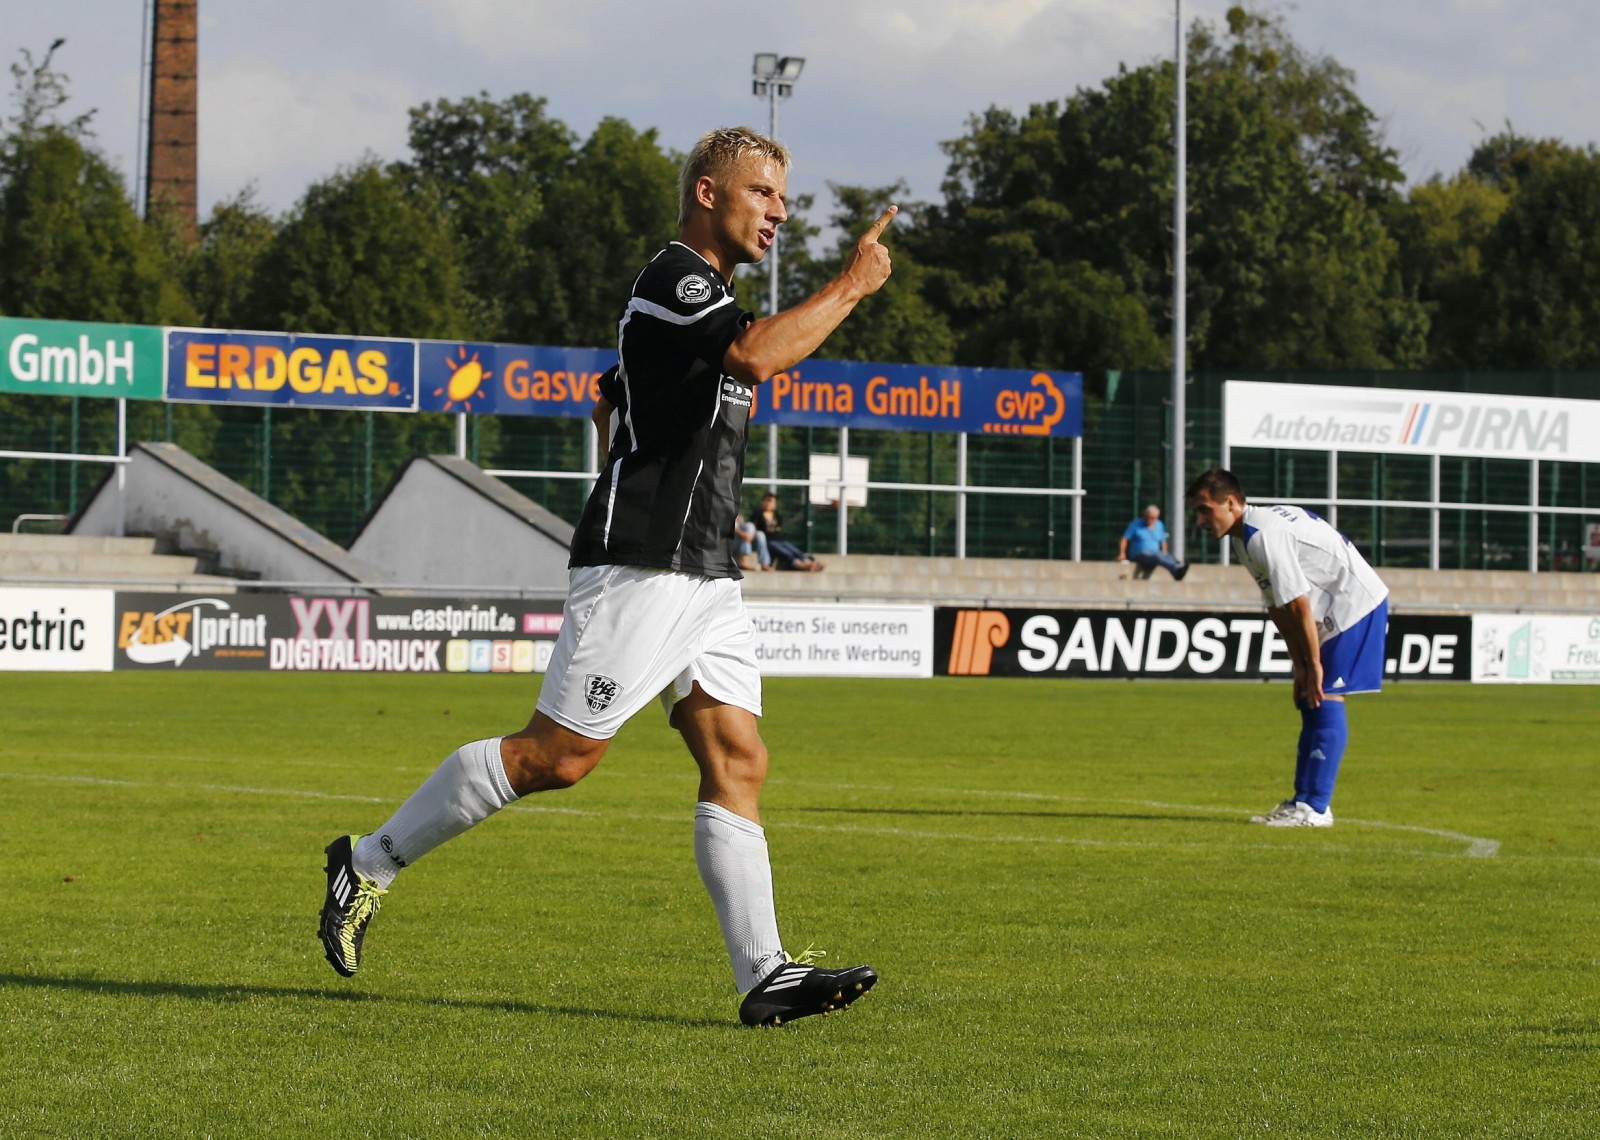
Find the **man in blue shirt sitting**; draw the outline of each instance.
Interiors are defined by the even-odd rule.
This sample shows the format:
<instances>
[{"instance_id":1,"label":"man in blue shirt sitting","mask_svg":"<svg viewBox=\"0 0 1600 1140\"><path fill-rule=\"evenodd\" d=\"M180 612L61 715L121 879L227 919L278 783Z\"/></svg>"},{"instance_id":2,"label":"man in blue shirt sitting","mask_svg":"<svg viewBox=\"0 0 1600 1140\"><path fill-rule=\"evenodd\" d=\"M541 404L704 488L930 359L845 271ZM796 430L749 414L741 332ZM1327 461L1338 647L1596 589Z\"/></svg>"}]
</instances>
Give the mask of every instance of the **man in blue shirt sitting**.
<instances>
[{"instance_id":1,"label":"man in blue shirt sitting","mask_svg":"<svg viewBox=\"0 0 1600 1140\"><path fill-rule=\"evenodd\" d=\"M1188 563L1178 563L1167 551L1168 532L1165 526L1160 520L1160 509L1153 504L1146 507L1142 516L1131 521L1121 538L1118 557L1120 562L1134 562L1138 567L1135 577L1148 577L1158 565L1167 569L1176 580L1182 580L1188 572Z\"/></svg>"}]
</instances>

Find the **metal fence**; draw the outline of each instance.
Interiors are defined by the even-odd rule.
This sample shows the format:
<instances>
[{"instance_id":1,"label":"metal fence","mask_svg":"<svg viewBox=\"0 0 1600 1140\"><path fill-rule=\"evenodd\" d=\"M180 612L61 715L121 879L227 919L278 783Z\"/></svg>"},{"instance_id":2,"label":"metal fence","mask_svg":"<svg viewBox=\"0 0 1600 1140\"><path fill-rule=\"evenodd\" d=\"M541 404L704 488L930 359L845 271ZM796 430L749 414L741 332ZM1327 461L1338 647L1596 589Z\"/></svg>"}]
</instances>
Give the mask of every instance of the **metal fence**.
<instances>
[{"instance_id":1,"label":"metal fence","mask_svg":"<svg viewBox=\"0 0 1600 1140\"><path fill-rule=\"evenodd\" d=\"M753 431L747 463L746 509L775 481L788 524L812 552L1110 560L1125 525L1149 502L1169 507L1171 411L1168 373L1112 373L1087 377L1083 440L788 427ZM595 467L591 427L577 419L294 410L131 401L126 404L126 439L172 441L340 544L348 543L403 463L415 455L460 453L571 522L577 520ZM1340 526L1378 565L1456 568L1593 570L1583 553L1585 522L1600 521L1600 465L1361 454L1323 454L1250 449L1230 456L1252 498L1326 504L1333 478ZM1195 373L1187 394L1187 474L1222 462L1221 382L1231 379L1600 399L1600 373L1386 373ZM0 395L0 451L118 455L118 414L116 401ZM22 515L72 515L108 474L104 461L0 458L0 530ZM866 505L847 509L809 502L812 455L864 456L871 462ZM1217 561L1221 552L1209 537L1194 531L1187 546L1193 561Z\"/></svg>"}]
</instances>

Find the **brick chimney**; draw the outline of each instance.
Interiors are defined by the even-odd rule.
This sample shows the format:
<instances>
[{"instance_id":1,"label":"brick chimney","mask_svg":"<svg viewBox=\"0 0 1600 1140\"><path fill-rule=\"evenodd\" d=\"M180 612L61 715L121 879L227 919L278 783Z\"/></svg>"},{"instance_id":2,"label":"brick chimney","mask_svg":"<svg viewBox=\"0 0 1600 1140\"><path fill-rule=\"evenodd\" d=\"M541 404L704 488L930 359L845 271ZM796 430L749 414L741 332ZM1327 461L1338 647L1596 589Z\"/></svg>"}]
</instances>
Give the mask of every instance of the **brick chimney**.
<instances>
[{"instance_id":1,"label":"brick chimney","mask_svg":"<svg viewBox=\"0 0 1600 1140\"><path fill-rule=\"evenodd\" d=\"M198 108L197 45L197 0L154 0L152 36L153 54L151 63L145 217L166 213L192 237L197 227L197 132Z\"/></svg>"}]
</instances>

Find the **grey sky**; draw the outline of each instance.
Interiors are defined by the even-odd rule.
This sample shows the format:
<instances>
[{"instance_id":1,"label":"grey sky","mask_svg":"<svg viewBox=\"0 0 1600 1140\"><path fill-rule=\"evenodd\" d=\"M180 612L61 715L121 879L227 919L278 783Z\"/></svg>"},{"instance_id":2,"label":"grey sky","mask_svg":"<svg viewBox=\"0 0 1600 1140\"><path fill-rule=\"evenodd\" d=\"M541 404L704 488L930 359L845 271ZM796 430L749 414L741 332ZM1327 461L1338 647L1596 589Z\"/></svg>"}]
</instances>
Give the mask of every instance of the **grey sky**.
<instances>
[{"instance_id":1,"label":"grey sky","mask_svg":"<svg viewBox=\"0 0 1600 1140\"><path fill-rule=\"evenodd\" d=\"M1174 0L710 0L657 2L518 0L201 0L201 210L255 182L259 200L274 211L290 208L308 184L369 153L388 159L405 154L406 109L431 99L525 91L549 98L551 113L585 136L607 114L659 130L664 145L685 151L708 126L738 122L766 128L767 106L749 92L750 60L760 50L807 58L795 97L780 106L780 134L797 154L790 192L815 192L827 207L826 181L879 186L904 178L916 198L937 198L945 161L938 143L962 135L967 116L994 104L1018 109L1100 83L1123 61L1135 66L1172 53ZM1600 105L1600 18L1593 0L1312 0L1282 9L1297 41L1354 69L1362 98L1379 114L1411 180L1458 170L1479 138L1510 120L1521 132L1586 144L1600 136L1594 108ZM0 48L9 64L23 46L39 54L59 35L68 41L56 59L72 82L74 111L96 106L97 141L132 183L138 135L140 32L145 0L0 0ZM1188 0L1188 14L1217 19L1226 0Z\"/></svg>"}]
</instances>

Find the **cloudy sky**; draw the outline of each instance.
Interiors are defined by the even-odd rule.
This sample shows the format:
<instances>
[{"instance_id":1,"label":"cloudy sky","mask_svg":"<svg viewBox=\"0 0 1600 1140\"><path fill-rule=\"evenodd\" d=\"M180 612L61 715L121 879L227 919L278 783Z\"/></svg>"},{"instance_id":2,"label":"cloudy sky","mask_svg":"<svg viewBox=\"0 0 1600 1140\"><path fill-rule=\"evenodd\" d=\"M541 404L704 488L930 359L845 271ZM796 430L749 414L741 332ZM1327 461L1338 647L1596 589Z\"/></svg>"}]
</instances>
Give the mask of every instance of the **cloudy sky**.
<instances>
[{"instance_id":1,"label":"cloudy sky","mask_svg":"<svg viewBox=\"0 0 1600 1140\"><path fill-rule=\"evenodd\" d=\"M658 130L664 144L682 151L708 126L741 122L765 129L767 105L749 92L752 54L769 50L807 59L795 96L780 106L780 134L797 155L791 193L817 192L827 206L826 182L879 186L903 178L916 198L936 198L945 163L938 143L962 135L967 115L995 104L1018 109L1098 84L1123 61L1136 66L1172 53L1175 0L584 0L200 0L200 195L202 210L254 183L259 201L276 212L290 208L308 184L365 155L404 156L407 109L425 101L486 91L496 98L523 91L548 98L551 113L584 136L606 115ZM1600 138L1600 23L1595 0L1305 0L1278 6L1298 42L1355 70L1361 97L1378 113L1410 179L1459 170L1478 139L1509 121L1521 132L1585 144ZM96 108L97 142L133 183L139 139L141 29L147 0L0 0L0 47L9 63L65 37L56 63L71 79L74 111ZM1189 17L1220 18L1227 0L1187 0Z\"/></svg>"}]
</instances>

